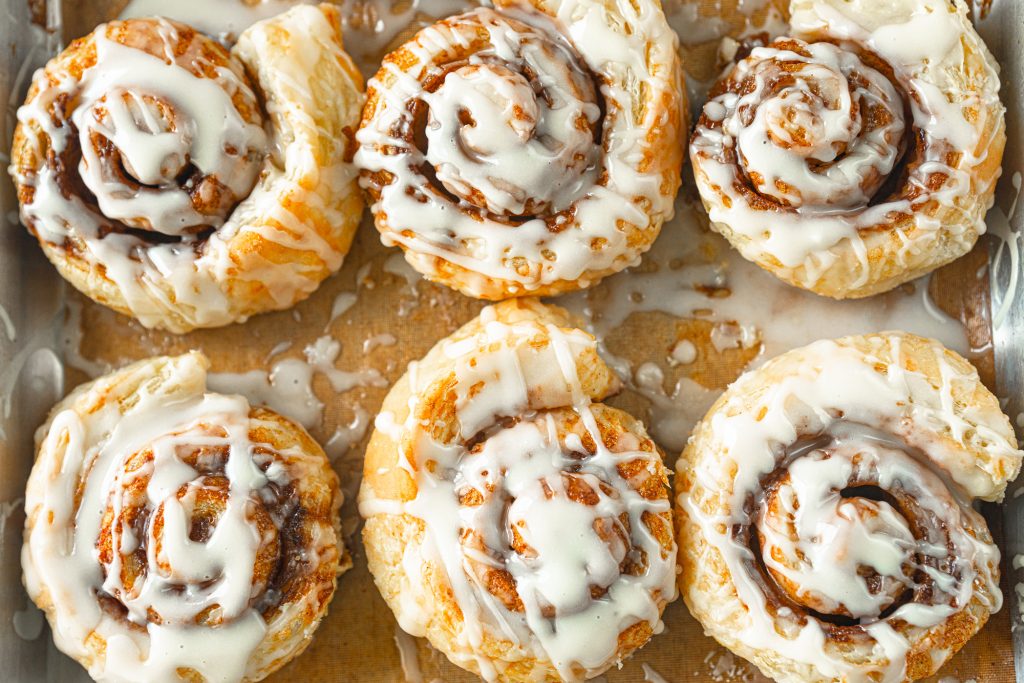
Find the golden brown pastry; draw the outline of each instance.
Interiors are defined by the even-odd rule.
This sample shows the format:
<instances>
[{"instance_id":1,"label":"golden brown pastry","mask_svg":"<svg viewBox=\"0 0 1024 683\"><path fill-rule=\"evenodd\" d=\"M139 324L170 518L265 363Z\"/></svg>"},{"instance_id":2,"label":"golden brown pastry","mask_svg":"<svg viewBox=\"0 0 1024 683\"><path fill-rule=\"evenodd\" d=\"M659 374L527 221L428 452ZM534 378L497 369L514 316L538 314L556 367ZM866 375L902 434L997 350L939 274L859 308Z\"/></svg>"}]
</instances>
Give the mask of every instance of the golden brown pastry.
<instances>
[{"instance_id":1,"label":"golden brown pastry","mask_svg":"<svg viewBox=\"0 0 1024 683\"><path fill-rule=\"evenodd\" d=\"M964 0L792 0L791 36L754 49L715 85L691 140L690 155L698 187L714 229L724 235L742 255L789 283L834 298L862 297L886 291L964 255L985 230L984 215L992 203L1005 143L1004 108L999 99L998 65L972 26Z\"/></svg>"},{"instance_id":2,"label":"golden brown pastry","mask_svg":"<svg viewBox=\"0 0 1024 683\"><path fill-rule=\"evenodd\" d=\"M591 678L621 661L661 629L660 612L674 596L675 554L666 471L658 450L637 419L599 402L619 386L614 374L598 355L593 337L573 327L565 312L526 298L495 305L440 343L401 378L386 398L367 450L359 504L366 522L363 535L370 571L403 630L425 637L455 664L493 681L558 681Z\"/></svg>"},{"instance_id":3,"label":"golden brown pastry","mask_svg":"<svg viewBox=\"0 0 1024 683\"><path fill-rule=\"evenodd\" d=\"M323 279L339 268L352 240L362 209L355 173L345 154L363 102L361 78L342 47L338 9L326 5L298 7L247 28L231 51L184 25L163 18L107 22L74 43L37 73L19 117L13 145L11 172L18 190L22 219L62 275L84 294L149 326L179 332L243 321L252 314L288 307L309 295Z\"/></svg>"},{"instance_id":4,"label":"golden brown pastry","mask_svg":"<svg viewBox=\"0 0 1024 683\"><path fill-rule=\"evenodd\" d=\"M57 647L82 664L97 681L258 681L282 666L306 648L333 594L338 574L351 566L340 535L338 480L322 450L301 427L269 410L252 409L243 397L206 393L207 360L199 353L143 360L78 388L57 405L37 435L38 455L25 492L26 524L22 561L25 585L32 599L47 615Z\"/></svg>"},{"instance_id":5,"label":"golden brown pastry","mask_svg":"<svg viewBox=\"0 0 1024 683\"><path fill-rule=\"evenodd\" d=\"M527 295L549 295L587 287L606 276L638 263L672 213L679 180L684 100L676 37L668 26L658 0L600 2L596 0L497 0L492 8L477 9L427 27L387 57L368 87L355 160L383 242L400 246L410 264L428 278L475 297L494 300Z\"/></svg>"},{"instance_id":6,"label":"golden brown pastry","mask_svg":"<svg viewBox=\"0 0 1024 683\"><path fill-rule=\"evenodd\" d=\"M971 638L1001 606L998 550L981 515L971 507L975 500L999 500L1020 469L1022 456L1008 420L969 362L936 342L896 331L820 342L784 354L740 378L720 398L697 427L676 468L677 513L683 599L709 635L780 683L839 681L904 682L931 676Z\"/></svg>"}]
</instances>

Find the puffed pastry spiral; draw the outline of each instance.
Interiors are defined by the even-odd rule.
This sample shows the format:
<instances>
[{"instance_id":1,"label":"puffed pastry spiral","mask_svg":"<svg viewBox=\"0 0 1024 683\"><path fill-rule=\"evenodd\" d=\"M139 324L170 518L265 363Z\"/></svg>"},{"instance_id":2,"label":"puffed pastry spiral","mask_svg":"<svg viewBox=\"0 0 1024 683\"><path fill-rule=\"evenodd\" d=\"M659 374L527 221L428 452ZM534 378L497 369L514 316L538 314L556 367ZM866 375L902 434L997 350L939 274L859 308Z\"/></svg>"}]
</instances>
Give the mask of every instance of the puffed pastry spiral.
<instances>
[{"instance_id":1,"label":"puffed pastry spiral","mask_svg":"<svg viewBox=\"0 0 1024 683\"><path fill-rule=\"evenodd\" d=\"M149 326L180 332L242 321L254 314L288 307L312 293L323 279L340 267L363 211L355 171L346 157L363 102L361 78L342 46L339 13L335 6L299 6L247 29L229 53L222 45L182 24L159 18L109 22L73 43L36 74L25 104L19 109L10 170L17 187L22 219L62 275L84 294Z\"/></svg>"},{"instance_id":2,"label":"puffed pastry spiral","mask_svg":"<svg viewBox=\"0 0 1024 683\"><path fill-rule=\"evenodd\" d=\"M675 595L675 556L666 470L657 449L637 419L597 401L618 387L615 375L597 354L594 338L572 326L564 311L524 298L488 308L412 366L387 396L368 447L359 504L366 522L363 534L370 571L403 630L426 638L455 664L493 681L575 681L595 676L633 652L661 629L660 612Z\"/></svg>"},{"instance_id":3,"label":"puffed pastry spiral","mask_svg":"<svg viewBox=\"0 0 1024 683\"><path fill-rule=\"evenodd\" d=\"M198 353L141 361L78 388L57 405L37 434L38 456L28 482L22 567L28 594L47 615L57 647L86 667L95 680L118 682L188 681L192 683L258 681L282 666L307 647L334 591L337 575L350 565L340 534L338 481L323 451L300 426L268 410L251 408L243 397L206 393L207 359Z\"/></svg>"},{"instance_id":4,"label":"puffed pastry spiral","mask_svg":"<svg viewBox=\"0 0 1024 683\"><path fill-rule=\"evenodd\" d=\"M998 501L1021 467L1021 455L1007 417L968 361L931 340L893 331L820 342L784 354L738 379L716 403L696 429L677 466L677 515L681 565L680 590L690 610L710 635L781 683L836 681L890 683L918 680L934 674L1000 607L999 552L981 515L971 507L976 500Z\"/></svg>"},{"instance_id":5,"label":"puffed pastry spiral","mask_svg":"<svg viewBox=\"0 0 1024 683\"><path fill-rule=\"evenodd\" d=\"M999 99L998 65L974 29L964 0L791 0L791 36L754 49L715 84L691 139L690 156L698 188L714 229L724 235L742 255L791 284L836 298L862 297L889 290L966 254L985 230L985 214L992 203L1005 143L1004 108Z\"/></svg>"},{"instance_id":6,"label":"puffed pastry spiral","mask_svg":"<svg viewBox=\"0 0 1024 683\"><path fill-rule=\"evenodd\" d=\"M671 214L680 179L684 100L676 37L668 25L658 0L496 0L491 8L476 9L425 28L388 56L368 87L355 161L382 240L402 247L409 263L426 277L475 297L494 300L526 295L544 296L582 288L638 262Z\"/></svg>"}]
</instances>

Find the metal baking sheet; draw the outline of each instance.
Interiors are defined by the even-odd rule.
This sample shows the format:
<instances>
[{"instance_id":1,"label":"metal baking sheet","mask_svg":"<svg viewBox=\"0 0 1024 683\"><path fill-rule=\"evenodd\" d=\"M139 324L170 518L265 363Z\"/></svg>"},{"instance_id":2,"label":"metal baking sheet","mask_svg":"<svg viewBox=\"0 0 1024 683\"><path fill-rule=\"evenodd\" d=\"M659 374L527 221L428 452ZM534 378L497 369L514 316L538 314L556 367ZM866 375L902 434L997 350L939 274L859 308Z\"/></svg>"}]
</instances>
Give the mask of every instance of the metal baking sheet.
<instances>
[{"instance_id":1,"label":"metal baking sheet","mask_svg":"<svg viewBox=\"0 0 1024 683\"><path fill-rule=\"evenodd\" d=\"M23 489L32 460L34 431L54 402L84 375L64 364L67 355L79 355L77 325L111 325L106 345L157 349L168 352L180 350L182 344L253 343L263 355L275 342L271 331L291 313L262 316L243 326L195 335L182 342L151 334L82 303L82 297L68 290L16 217L17 206L7 174L0 176L0 422L0 682L88 681L83 669L54 649L39 611L32 609L21 585L20 557ZM994 357L996 388L1011 419L1024 426L1024 273L1020 273L1024 209L1013 212L1024 166L1024 136L1019 117L1024 97L1024 2L997 0L978 21L979 30L1002 65L1003 97L1008 109L1008 141L1004 170L990 224L999 238L986 238L960 266L932 280L933 290L956 290L970 267L991 278L991 297L965 297L956 313L983 343L976 359L984 376ZM418 651L395 631L389 614L374 592L358 561L354 575L342 578L330 628L299 661L271 680L395 681L413 677L400 663L400 654L415 657ZM32 72L74 35L63 35L63 27L90 25L111 16L124 1L4 0L0 34L0 104L5 114L0 129L0 159L5 167L17 106L23 98ZM395 312L408 303L401 269L393 268L399 275L393 292L375 294L370 310L356 321L361 337L386 332L399 324L409 329L395 332L403 349L386 371L390 379L445 331L472 316L480 305L432 285L419 295L430 305L400 322ZM711 649L681 604L675 604L668 633L656 638L658 660L684 662L679 668L655 667L668 682L711 681L718 683L755 680L751 670ZM1005 505L988 510L990 521L1003 521L1005 609L989 628L1012 629L1017 680L1024 683L1024 639L1016 584L1024 579L1024 569L1014 568L1016 555L1024 558L1024 496L1009 495ZM313 301L300 307L303 316L318 306L329 310L335 293L358 286L366 263L376 276L390 268L391 258L365 220L359 240L342 273L324 285ZM647 677L644 653L610 679L638 681ZM468 680L430 659L420 645L422 672L436 672L444 680ZM944 683L994 680L962 667L936 677ZM701 17L713 14L723 0L699 0ZM376 610L371 618L347 605L362 601ZM118 358L118 353L105 353L93 338L93 357ZM337 621L363 619L357 628L338 628ZM1009 651L983 653L997 662L1010 657ZM692 647L696 650L673 657L664 651ZM724 0L734 6L755 0ZM417 325L429 326L417 335ZM333 648L348 648L340 656Z\"/></svg>"}]
</instances>

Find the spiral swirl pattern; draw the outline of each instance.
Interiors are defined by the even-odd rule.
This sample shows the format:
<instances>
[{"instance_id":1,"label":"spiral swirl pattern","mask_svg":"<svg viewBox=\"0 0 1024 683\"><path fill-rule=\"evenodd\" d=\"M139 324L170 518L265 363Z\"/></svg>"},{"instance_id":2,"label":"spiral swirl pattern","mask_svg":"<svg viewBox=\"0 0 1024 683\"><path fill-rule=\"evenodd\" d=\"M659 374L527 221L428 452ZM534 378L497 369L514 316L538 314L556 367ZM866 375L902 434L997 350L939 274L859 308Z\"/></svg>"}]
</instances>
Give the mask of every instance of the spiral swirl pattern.
<instances>
[{"instance_id":1,"label":"spiral swirl pattern","mask_svg":"<svg viewBox=\"0 0 1024 683\"><path fill-rule=\"evenodd\" d=\"M364 534L371 570L404 629L426 637L455 663L492 680L579 679L596 675L645 643L659 629L661 609L673 596L675 551L664 470L659 453L639 423L623 412L592 401L616 387L614 376L595 353L592 337L567 328L564 314L529 300L497 306L435 348L387 400L369 447L359 508L367 522ZM400 558L394 554L396 536L406 541Z\"/></svg>"},{"instance_id":2,"label":"spiral swirl pattern","mask_svg":"<svg viewBox=\"0 0 1024 683\"><path fill-rule=\"evenodd\" d=\"M64 277L99 302L136 317L145 325L180 332L241 321L255 313L286 307L310 294L323 278L340 267L362 210L353 170L345 158L347 131L355 127L362 102L360 77L342 48L338 10L327 6L298 8L249 28L231 51L189 27L166 19L134 19L105 23L74 43L37 73L19 118L12 151L11 172L17 186L22 218ZM330 100L311 80L332 84ZM292 49L299 42L310 49Z\"/></svg>"},{"instance_id":3,"label":"spiral swirl pattern","mask_svg":"<svg viewBox=\"0 0 1024 683\"><path fill-rule=\"evenodd\" d=\"M962 2L902 0L893 4L870 0L795 0L792 4L792 36L753 50L714 85L690 143L690 156L701 197L715 227L744 255L792 284L837 298L860 297L887 290L965 254L984 230L984 215L991 203L1005 139L997 71L992 58L971 25Z\"/></svg>"},{"instance_id":4,"label":"spiral swirl pattern","mask_svg":"<svg viewBox=\"0 0 1024 683\"><path fill-rule=\"evenodd\" d=\"M821 342L783 355L738 380L708 412L677 465L678 528L683 556L680 588L694 615L716 639L759 666L765 674L779 681L911 681L930 676L1000 608L999 554L983 518L970 506L973 499L998 499L1019 469L1022 457L1006 418L969 363L930 340L894 333Z\"/></svg>"},{"instance_id":5,"label":"spiral swirl pattern","mask_svg":"<svg viewBox=\"0 0 1024 683\"><path fill-rule=\"evenodd\" d=\"M679 156L669 145L681 125L680 76L673 35L656 3L602 3L580 0L531 5L508 0L436 23L388 56L369 86L355 159L382 238L403 248L410 263L423 274L475 296L492 300L527 294L550 294L586 286L637 261L670 215L679 179Z\"/></svg>"},{"instance_id":6,"label":"spiral swirl pattern","mask_svg":"<svg viewBox=\"0 0 1024 683\"><path fill-rule=\"evenodd\" d=\"M566 46L520 22L486 10L486 23L516 37L500 47L482 46L473 63L453 67L437 79L440 85L420 98L428 112L424 131L427 143L426 159L445 188L463 201L505 218L560 211L569 203L562 193L573 190L572 182L591 168L597 156L596 129L600 114L595 87L576 56ZM497 62L497 52L510 54L510 62Z\"/></svg>"},{"instance_id":7,"label":"spiral swirl pattern","mask_svg":"<svg viewBox=\"0 0 1024 683\"><path fill-rule=\"evenodd\" d=\"M77 172L96 200L93 220L118 220L126 226L173 236L220 226L234 207L254 186L266 148L263 114L240 65L217 44L184 27L176 29L167 21L144 21L116 26L107 34L111 39L96 42L96 63L105 67L101 77L87 80L75 106L46 104L48 110L60 112L57 125L51 120L50 136L69 119L78 133L77 147L82 152ZM165 54L173 54L173 61L158 68L156 60L166 59ZM167 31L178 31L173 40L167 40ZM153 65L151 69L138 68L140 61Z\"/></svg>"},{"instance_id":8,"label":"spiral swirl pattern","mask_svg":"<svg viewBox=\"0 0 1024 683\"><path fill-rule=\"evenodd\" d=\"M734 153L758 193L782 205L806 210L841 209L866 205L893 168L903 146L904 121L900 96L886 76L864 63L859 57L828 43L809 44L785 38L765 48L755 48L750 58L739 65L732 77L742 83L737 99L722 96L717 100L727 111L720 124L724 133L735 139Z\"/></svg>"},{"instance_id":9,"label":"spiral swirl pattern","mask_svg":"<svg viewBox=\"0 0 1024 683\"><path fill-rule=\"evenodd\" d=\"M267 410L250 410L244 399L205 393L205 358L194 355L143 361L78 389L57 407L50 423L42 428L39 457L29 481L23 566L29 594L48 614L58 647L87 667L94 677L112 680L259 680L304 650L333 593L344 550L339 533L340 494L337 479L321 449L300 428Z\"/></svg>"}]
</instances>

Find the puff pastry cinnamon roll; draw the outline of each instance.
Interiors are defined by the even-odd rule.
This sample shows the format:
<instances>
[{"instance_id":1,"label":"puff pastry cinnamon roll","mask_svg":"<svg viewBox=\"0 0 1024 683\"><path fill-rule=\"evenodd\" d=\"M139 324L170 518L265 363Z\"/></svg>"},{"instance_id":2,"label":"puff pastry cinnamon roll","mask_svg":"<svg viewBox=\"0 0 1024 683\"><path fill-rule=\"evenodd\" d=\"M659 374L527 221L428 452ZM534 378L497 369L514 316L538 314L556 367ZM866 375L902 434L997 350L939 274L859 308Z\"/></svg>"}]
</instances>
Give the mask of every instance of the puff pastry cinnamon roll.
<instances>
[{"instance_id":1,"label":"puff pastry cinnamon roll","mask_svg":"<svg viewBox=\"0 0 1024 683\"><path fill-rule=\"evenodd\" d=\"M17 186L22 219L65 279L94 300L134 317L147 326L179 332L242 321L252 314L285 308L308 296L324 278L339 268L359 222L362 206L355 173L345 153L363 102L361 78L343 49L337 8L301 6L246 29L231 52L185 25L163 19L134 19L107 23L75 42L36 74L25 105L19 109L10 170Z\"/></svg>"},{"instance_id":2,"label":"puff pastry cinnamon roll","mask_svg":"<svg viewBox=\"0 0 1024 683\"><path fill-rule=\"evenodd\" d=\"M680 590L692 613L720 643L756 664L764 674L779 682L834 681L903 682L932 676L1000 607L999 552L981 515L971 507L975 500L1001 500L1007 483L1018 474L1022 458L1008 420L969 362L933 341L896 332L818 342L782 355L734 382L697 427L677 466L677 513L681 563Z\"/></svg>"},{"instance_id":3,"label":"puff pastry cinnamon roll","mask_svg":"<svg viewBox=\"0 0 1024 683\"><path fill-rule=\"evenodd\" d=\"M366 521L363 534L370 571L403 630L427 638L454 663L491 681L577 680L596 675L625 658L661 629L660 614L675 595L675 555L666 472L659 452L639 422L626 413L597 402L618 387L615 375L597 354L593 337L572 327L564 311L525 298L493 306L437 346L396 384L386 399L368 447L359 504Z\"/></svg>"},{"instance_id":4,"label":"puff pastry cinnamon roll","mask_svg":"<svg viewBox=\"0 0 1024 683\"><path fill-rule=\"evenodd\" d=\"M992 201L1005 143L1004 109L999 99L998 66L973 27L963 0L792 0L792 36L753 50L715 85L691 140L690 155L700 193L713 225L746 257L791 284L836 298L861 297L888 290L966 254L985 230L984 216Z\"/></svg>"},{"instance_id":5,"label":"puff pastry cinnamon roll","mask_svg":"<svg viewBox=\"0 0 1024 683\"><path fill-rule=\"evenodd\" d=\"M95 679L109 681L257 681L284 665L309 643L335 589L336 575L350 564L340 536L338 480L322 450L301 427L268 410L250 408L243 397L206 393L206 358L194 353L141 361L76 389L58 405L37 435L38 456L29 480L25 501L27 518L22 559L25 584L32 599L48 616L56 646L86 667Z\"/></svg>"},{"instance_id":6,"label":"puff pastry cinnamon roll","mask_svg":"<svg viewBox=\"0 0 1024 683\"><path fill-rule=\"evenodd\" d=\"M675 39L657 0L603 2L596 0L497 0L492 8L478 9L429 26L388 56L368 87L355 160L383 242L401 246L409 263L428 278L480 298L495 300L524 295L549 295L584 287L639 261L671 214L679 181L681 153L674 148L683 127L683 93Z\"/></svg>"}]
</instances>

